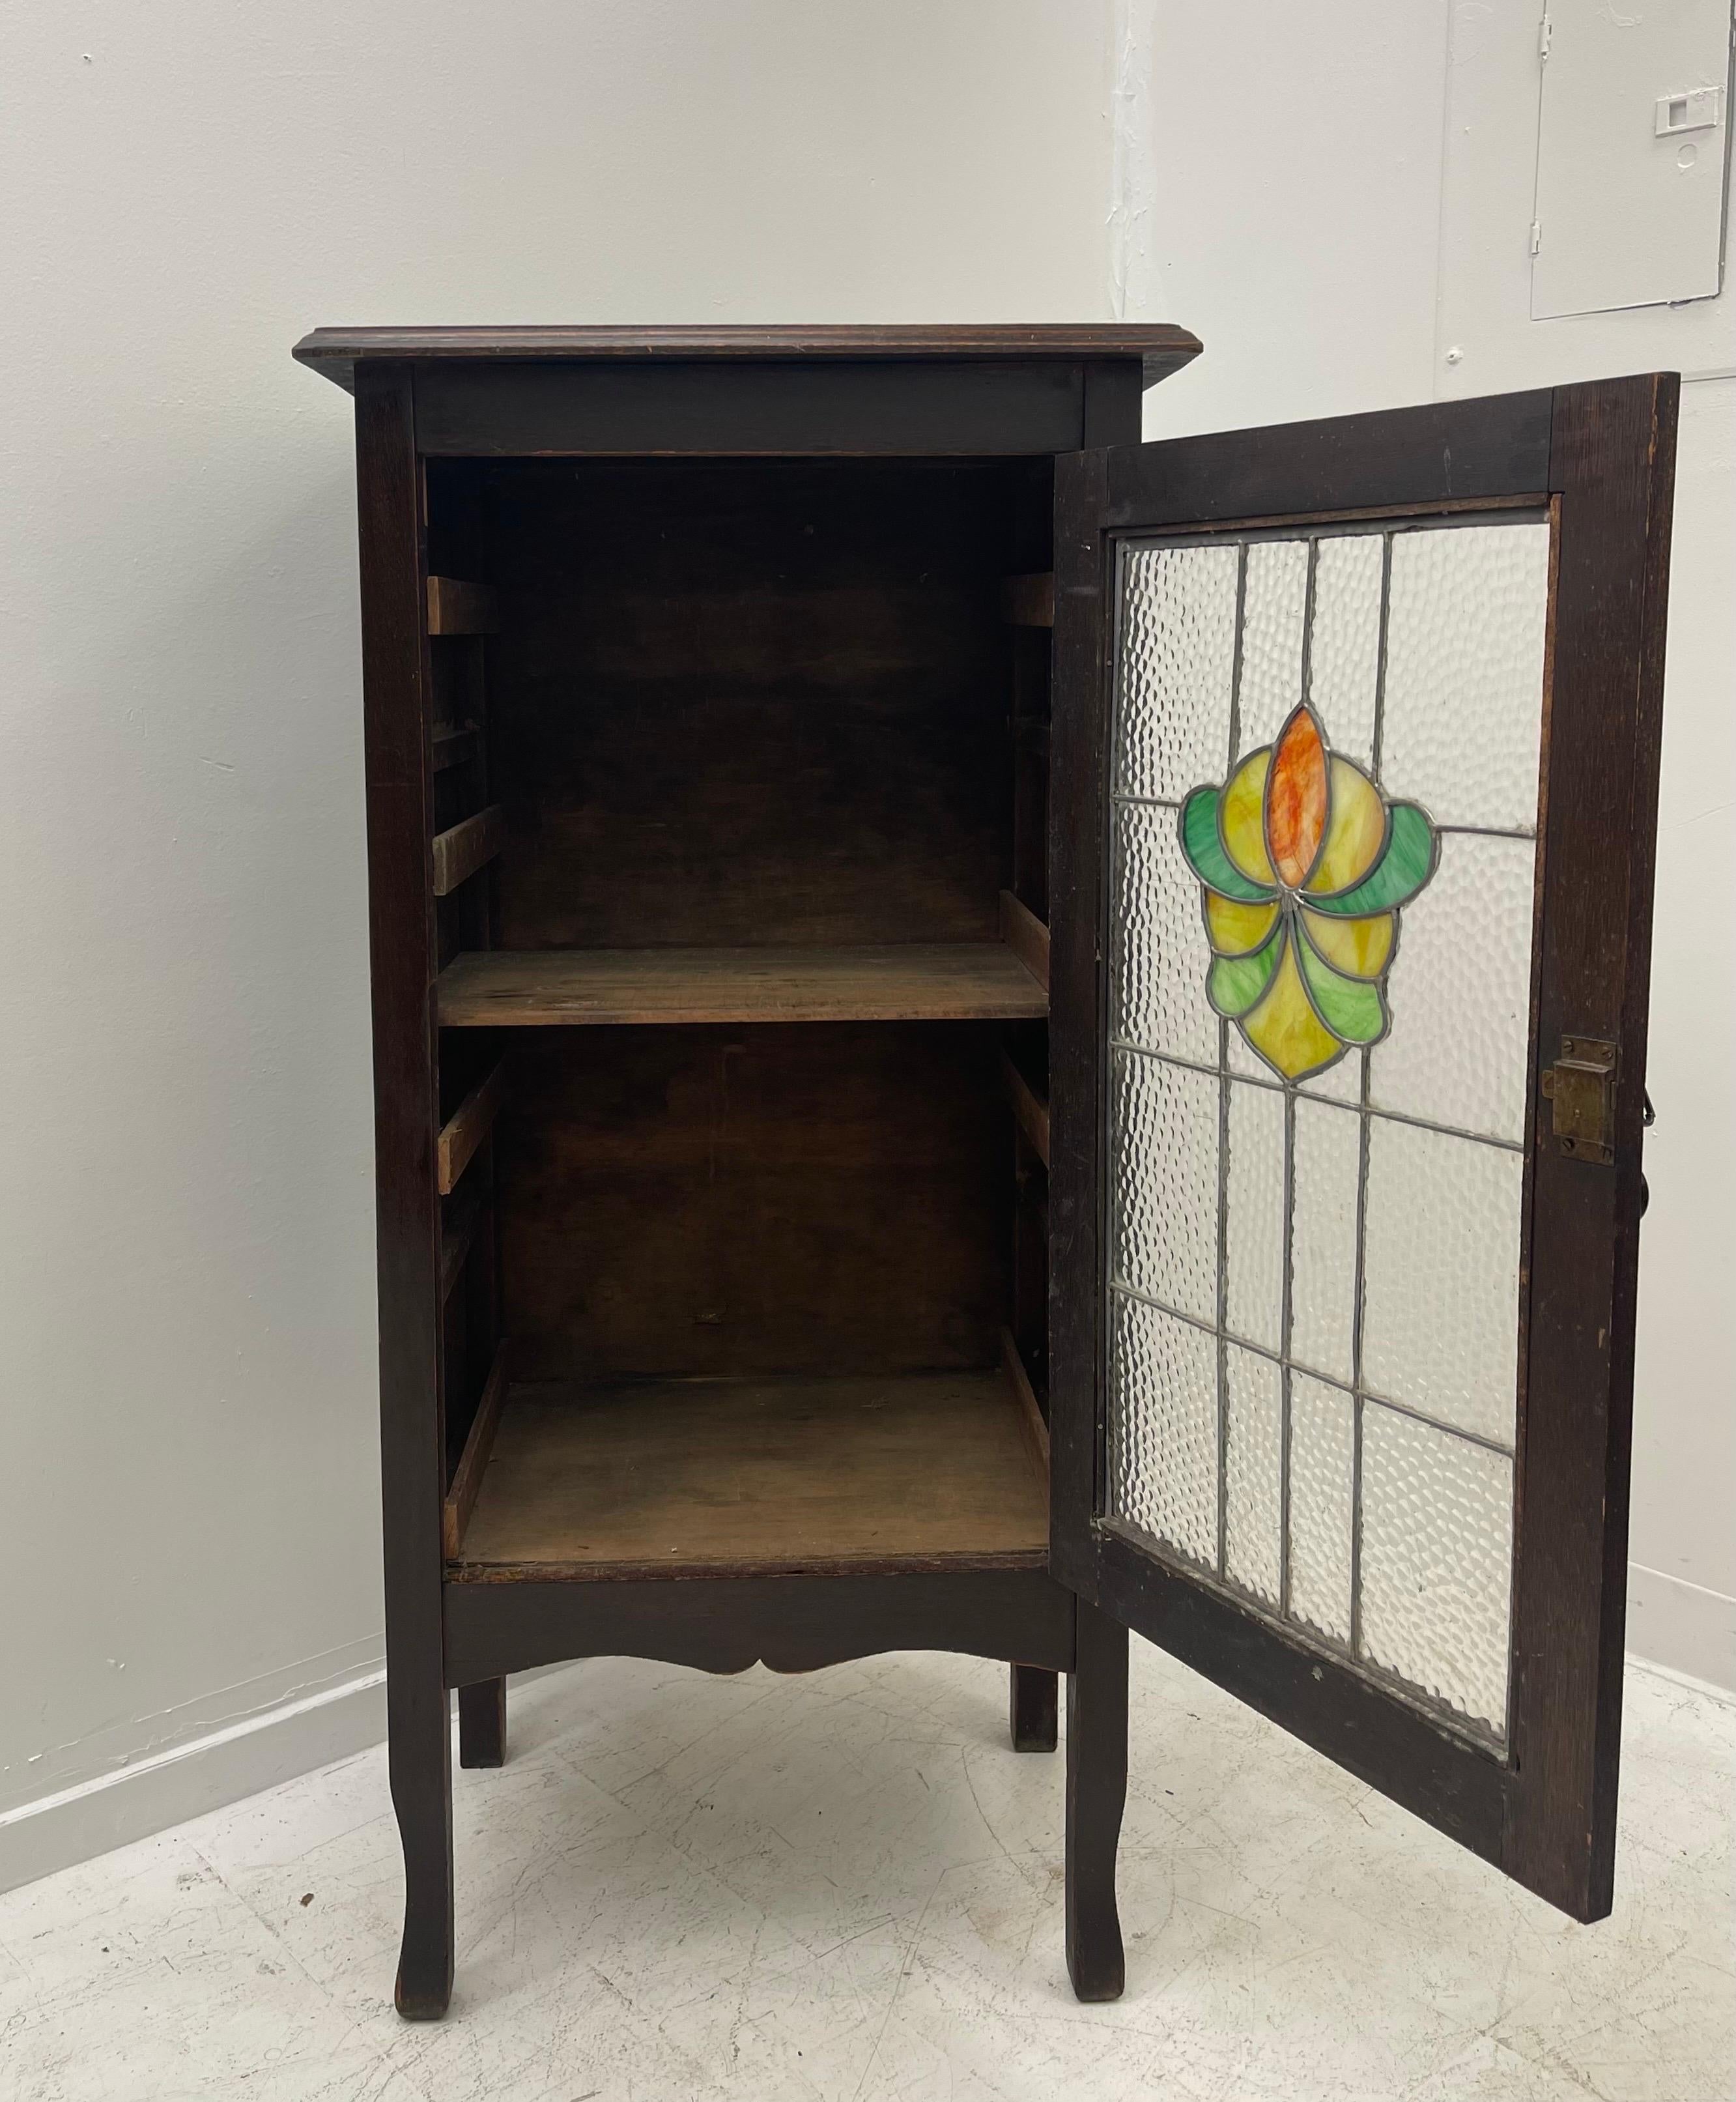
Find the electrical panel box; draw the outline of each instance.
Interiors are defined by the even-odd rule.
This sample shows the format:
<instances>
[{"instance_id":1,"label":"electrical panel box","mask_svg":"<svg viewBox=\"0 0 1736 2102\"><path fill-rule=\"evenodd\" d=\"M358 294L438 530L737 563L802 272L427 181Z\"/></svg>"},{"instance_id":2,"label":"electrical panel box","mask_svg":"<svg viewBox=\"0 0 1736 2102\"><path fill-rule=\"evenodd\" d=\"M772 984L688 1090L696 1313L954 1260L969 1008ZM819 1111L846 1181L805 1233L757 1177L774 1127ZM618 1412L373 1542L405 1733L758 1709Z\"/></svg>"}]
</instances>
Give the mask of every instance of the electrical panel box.
<instances>
[{"instance_id":1,"label":"electrical panel box","mask_svg":"<svg viewBox=\"0 0 1736 2102\"><path fill-rule=\"evenodd\" d=\"M1541 80L1535 202L1531 230L1533 319L1711 297L1720 290L1726 205L1732 18L1731 0L1625 0L1619 8L1603 0L1549 0L1539 28Z\"/></svg>"}]
</instances>

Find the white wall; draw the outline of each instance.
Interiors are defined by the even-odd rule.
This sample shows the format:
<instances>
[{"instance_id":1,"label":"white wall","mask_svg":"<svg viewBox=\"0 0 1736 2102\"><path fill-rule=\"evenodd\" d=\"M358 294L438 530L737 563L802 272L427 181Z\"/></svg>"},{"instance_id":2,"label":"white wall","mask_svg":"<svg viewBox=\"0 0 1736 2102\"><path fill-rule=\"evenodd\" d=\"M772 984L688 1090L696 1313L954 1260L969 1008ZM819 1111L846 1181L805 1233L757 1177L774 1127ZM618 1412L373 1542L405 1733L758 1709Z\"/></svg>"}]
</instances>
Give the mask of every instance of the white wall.
<instances>
[{"instance_id":1,"label":"white wall","mask_svg":"<svg viewBox=\"0 0 1736 2102\"><path fill-rule=\"evenodd\" d=\"M1649 1082L1660 1120L1646 1146L1653 1204L1643 1233L1628 1638L1637 1652L1694 1675L1736 1687L1736 1284L1732 1191L1736 1189L1736 957L1728 858L1736 751L1736 289L1690 306L1531 322L1528 268L1538 89L1537 7L1443 0L1332 0L1304 9L1282 0L1119 0L1116 268L1129 318L1175 318L1202 335L1207 354L1146 399L1149 436L1257 424L1663 367L1684 372L1669 627Z\"/></svg>"},{"instance_id":2,"label":"white wall","mask_svg":"<svg viewBox=\"0 0 1736 2102\"><path fill-rule=\"evenodd\" d=\"M0 12L0 887L7 925L0 1096L9 1106L0 1260L5 1517L0 1538L0 1814L79 1790L51 1812L0 1825L0 1882L197 1807L378 1732L379 1644L369 1071L350 403L287 355L308 326L352 321L1100 318L1107 312L1108 12L1093 1L556 0L504 7L171 0L149 8L19 0Z\"/></svg>"}]
</instances>

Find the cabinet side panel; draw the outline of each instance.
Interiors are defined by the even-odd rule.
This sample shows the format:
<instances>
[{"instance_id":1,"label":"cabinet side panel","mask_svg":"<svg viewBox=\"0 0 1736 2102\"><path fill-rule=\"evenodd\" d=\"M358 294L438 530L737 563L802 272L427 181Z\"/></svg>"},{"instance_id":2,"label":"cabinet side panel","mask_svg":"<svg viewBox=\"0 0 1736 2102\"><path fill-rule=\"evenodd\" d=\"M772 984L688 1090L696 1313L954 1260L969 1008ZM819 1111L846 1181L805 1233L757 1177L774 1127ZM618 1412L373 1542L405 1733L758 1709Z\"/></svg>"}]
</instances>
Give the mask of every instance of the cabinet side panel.
<instances>
[{"instance_id":1,"label":"cabinet side panel","mask_svg":"<svg viewBox=\"0 0 1736 2102\"><path fill-rule=\"evenodd\" d=\"M394 1794L402 1815L450 1820L444 1766L425 1754L437 1735L444 1743L440 1514L444 1486L439 1367L439 1217L434 1155L436 1119L436 1049L432 1001L435 946L430 844L432 804L421 499L409 376L401 368L370 369L358 376L356 406L359 523L375 1099L377 1228L386 1606ZM414 1746L425 1756L400 1760Z\"/></svg>"}]
</instances>

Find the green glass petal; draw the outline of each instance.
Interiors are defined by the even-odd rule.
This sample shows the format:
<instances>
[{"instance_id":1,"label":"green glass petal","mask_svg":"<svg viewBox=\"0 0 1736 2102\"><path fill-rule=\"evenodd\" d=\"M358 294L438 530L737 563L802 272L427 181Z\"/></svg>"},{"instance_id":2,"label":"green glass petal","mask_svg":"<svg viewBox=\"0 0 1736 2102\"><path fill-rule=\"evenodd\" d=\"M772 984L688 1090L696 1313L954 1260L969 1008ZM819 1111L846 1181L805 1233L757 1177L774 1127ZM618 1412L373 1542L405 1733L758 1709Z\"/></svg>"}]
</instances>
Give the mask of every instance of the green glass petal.
<instances>
[{"instance_id":1,"label":"green glass petal","mask_svg":"<svg viewBox=\"0 0 1736 2102\"><path fill-rule=\"evenodd\" d=\"M1276 895L1274 888L1252 882L1237 868L1224 849L1219 831L1217 816L1218 788L1203 785L1190 792L1181 807L1180 831L1184 853L1196 876L1210 889L1221 895L1239 902L1264 901Z\"/></svg>"},{"instance_id":2,"label":"green glass petal","mask_svg":"<svg viewBox=\"0 0 1736 2102\"><path fill-rule=\"evenodd\" d=\"M1308 992L1318 1015L1331 1031L1346 1044L1362 1044L1376 1041L1386 1027L1385 1009L1378 983L1347 978L1324 961L1305 938L1297 942L1297 951Z\"/></svg>"},{"instance_id":3,"label":"green glass petal","mask_svg":"<svg viewBox=\"0 0 1736 2102\"><path fill-rule=\"evenodd\" d=\"M1216 958L1208 972L1207 991L1209 1003L1217 1013L1231 1020L1239 1019L1256 1004L1269 984L1287 938L1285 924L1281 918L1273 938L1260 950L1246 956Z\"/></svg>"},{"instance_id":4,"label":"green glass petal","mask_svg":"<svg viewBox=\"0 0 1736 2102\"><path fill-rule=\"evenodd\" d=\"M1391 806L1388 840L1380 859L1365 878L1349 889L1334 895L1307 895L1309 909L1338 916L1366 916L1404 904L1427 883L1434 871L1437 847L1436 834L1431 820L1419 805L1397 802Z\"/></svg>"}]
</instances>

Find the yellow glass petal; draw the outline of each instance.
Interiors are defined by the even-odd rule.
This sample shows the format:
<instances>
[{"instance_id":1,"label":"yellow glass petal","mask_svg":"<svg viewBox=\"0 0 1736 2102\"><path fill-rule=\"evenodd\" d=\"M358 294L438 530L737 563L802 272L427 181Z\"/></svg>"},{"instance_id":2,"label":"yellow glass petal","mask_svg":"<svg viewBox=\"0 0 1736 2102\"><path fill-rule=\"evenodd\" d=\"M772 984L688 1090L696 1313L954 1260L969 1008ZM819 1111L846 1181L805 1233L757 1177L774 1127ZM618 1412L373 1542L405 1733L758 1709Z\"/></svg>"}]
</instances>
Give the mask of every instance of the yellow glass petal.
<instances>
[{"instance_id":1,"label":"yellow glass petal","mask_svg":"<svg viewBox=\"0 0 1736 2102\"><path fill-rule=\"evenodd\" d=\"M1265 783L1272 757L1269 747L1256 752L1242 762L1224 790L1220 809L1220 823L1224 846L1233 863L1250 880L1269 885L1276 880L1265 845L1263 805Z\"/></svg>"},{"instance_id":2,"label":"yellow glass petal","mask_svg":"<svg viewBox=\"0 0 1736 2102\"><path fill-rule=\"evenodd\" d=\"M1393 951L1396 930L1396 915L1391 911L1362 918L1339 919L1303 908L1302 916L1309 938L1320 956L1340 973L1360 979L1376 978L1385 969Z\"/></svg>"},{"instance_id":3,"label":"yellow glass petal","mask_svg":"<svg viewBox=\"0 0 1736 2102\"><path fill-rule=\"evenodd\" d=\"M1379 793L1367 778L1347 761L1335 756L1331 762L1331 815L1326 837L1318 863L1305 888L1318 894L1342 890L1362 879L1378 858L1385 836L1385 814Z\"/></svg>"},{"instance_id":4,"label":"yellow glass petal","mask_svg":"<svg viewBox=\"0 0 1736 2102\"><path fill-rule=\"evenodd\" d=\"M1249 903L1229 899L1208 890L1205 894L1205 910L1207 930L1212 948L1218 955L1245 956L1259 948L1269 936L1279 909L1277 901Z\"/></svg>"},{"instance_id":5,"label":"yellow glass petal","mask_svg":"<svg viewBox=\"0 0 1736 2102\"><path fill-rule=\"evenodd\" d=\"M1298 971L1293 942L1286 938L1279 966L1268 991L1239 1025L1250 1044L1286 1079L1295 1080L1331 1064L1345 1049L1318 1018L1309 1000Z\"/></svg>"}]
</instances>

